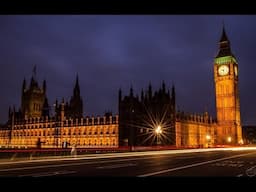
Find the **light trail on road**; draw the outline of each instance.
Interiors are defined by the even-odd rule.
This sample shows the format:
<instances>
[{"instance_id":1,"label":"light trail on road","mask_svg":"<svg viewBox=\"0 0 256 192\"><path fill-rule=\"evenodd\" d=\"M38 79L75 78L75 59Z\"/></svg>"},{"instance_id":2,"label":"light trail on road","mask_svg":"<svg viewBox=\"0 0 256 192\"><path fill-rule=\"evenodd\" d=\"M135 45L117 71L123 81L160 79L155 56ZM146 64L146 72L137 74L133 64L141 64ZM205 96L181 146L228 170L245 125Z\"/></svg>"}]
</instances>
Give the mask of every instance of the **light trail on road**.
<instances>
[{"instance_id":1,"label":"light trail on road","mask_svg":"<svg viewBox=\"0 0 256 192\"><path fill-rule=\"evenodd\" d=\"M100 154L80 155L76 156L78 157L67 156L57 157L59 158L52 157L45 159L34 159L30 160L12 161L0 162L0 165L13 164L29 163L36 162L43 162L60 161L81 160L99 159L110 158L135 157L134 156L163 155L173 154L194 153L206 152L219 151L239 151L256 150L256 147L232 147L228 148L216 148L196 149L184 149L172 150L152 151L134 152L116 153Z\"/></svg>"}]
</instances>

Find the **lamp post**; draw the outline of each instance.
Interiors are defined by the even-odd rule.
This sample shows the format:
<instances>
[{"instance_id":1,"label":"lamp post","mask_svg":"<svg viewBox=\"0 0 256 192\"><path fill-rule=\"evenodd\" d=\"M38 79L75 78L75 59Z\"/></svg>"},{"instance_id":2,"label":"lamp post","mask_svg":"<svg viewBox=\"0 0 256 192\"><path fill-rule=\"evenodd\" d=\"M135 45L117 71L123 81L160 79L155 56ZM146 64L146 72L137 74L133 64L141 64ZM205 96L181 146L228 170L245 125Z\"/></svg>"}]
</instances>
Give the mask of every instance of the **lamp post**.
<instances>
[{"instance_id":1,"label":"lamp post","mask_svg":"<svg viewBox=\"0 0 256 192\"><path fill-rule=\"evenodd\" d=\"M161 126L160 125L158 126L157 127L155 130L156 135L157 139L157 145L158 145L160 141L159 142L159 137L162 132Z\"/></svg>"},{"instance_id":2,"label":"lamp post","mask_svg":"<svg viewBox=\"0 0 256 192\"><path fill-rule=\"evenodd\" d=\"M227 136L227 142L230 143L231 143L232 139L230 135L228 138Z\"/></svg>"},{"instance_id":3,"label":"lamp post","mask_svg":"<svg viewBox=\"0 0 256 192\"><path fill-rule=\"evenodd\" d=\"M207 144L208 149L210 145L210 143L211 137L208 133L206 136Z\"/></svg>"}]
</instances>

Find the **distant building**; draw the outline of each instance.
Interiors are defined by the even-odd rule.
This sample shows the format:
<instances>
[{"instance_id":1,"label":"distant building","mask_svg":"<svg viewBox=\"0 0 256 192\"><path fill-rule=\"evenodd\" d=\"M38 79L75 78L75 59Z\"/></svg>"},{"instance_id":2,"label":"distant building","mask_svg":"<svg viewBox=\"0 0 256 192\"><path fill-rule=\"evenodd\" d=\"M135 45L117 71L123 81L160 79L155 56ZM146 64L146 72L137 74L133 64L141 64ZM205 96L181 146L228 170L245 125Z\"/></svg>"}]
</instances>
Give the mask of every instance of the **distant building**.
<instances>
[{"instance_id":1,"label":"distant building","mask_svg":"<svg viewBox=\"0 0 256 192\"><path fill-rule=\"evenodd\" d=\"M242 126L243 140L244 140L245 144L256 144L256 126L248 125L246 126Z\"/></svg>"}]
</instances>

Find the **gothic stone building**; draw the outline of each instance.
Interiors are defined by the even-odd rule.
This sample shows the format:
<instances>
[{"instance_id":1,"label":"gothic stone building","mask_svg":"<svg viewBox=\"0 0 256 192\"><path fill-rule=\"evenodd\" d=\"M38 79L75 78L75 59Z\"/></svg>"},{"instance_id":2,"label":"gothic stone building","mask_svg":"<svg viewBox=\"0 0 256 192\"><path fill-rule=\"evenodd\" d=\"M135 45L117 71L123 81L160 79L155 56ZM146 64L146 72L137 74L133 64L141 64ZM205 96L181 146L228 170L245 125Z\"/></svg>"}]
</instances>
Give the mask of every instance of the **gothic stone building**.
<instances>
[{"instance_id":1,"label":"gothic stone building","mask_svg":"<svg viewBox=\"0 0 256 192\"><path fill-rule=\"evenodd\" d=\"M158 144L165 145L175 145L175 96L174 87L172 88L172 92L170 96L170 91L165 89L165 84L163 81L162 88L157 91L156 90L153 94L151 85L149 85L148 89L145 93L142 89L140 98L140 100L138 96L134 96L132 87L130 90L130 94L122 99L122 92L120 89L119 92L119 145L124 146L128 145L131 146L145 146ZM159 134L156 134L155 130L159 126Z\"/></svg>"},{"instance_id":2,"label":"gothic stone building","mask_svg":"<svg viewBox=\"0 0 256 192\"><path fill-rule=\"evenodd\" d=\"M217 119L212 118L207 112L200 114L193 114L176 111L175 89L167 90L164 82L159 90L153 93L151 84L145 92L142 90L140 96L134 94L131 87L129 95L123 97L121 89L119 92L119 115L112 116L111 112L101 117L83 117L83 103L81 98L79 85L77 77L73 93L70 102L65 102L64 98L59 104L56 100L55 107L55 114L50 117L48 101L46 95L46 83L44 80L42 88L39 87L34 73L27 89L25 79L22 88L21 108L17 112L14 107L9 109L9 121L1 128L0 135L0 145L6 147L34 147L38 144L43 147L64 147L68 144L75 144L79 147L94 147L94 148L126 146L139 146L160 145L182 147L207 147L220 144L243 144L242 136L238 82L238 63L234 55L231 50L230 42L223 27L222 34L219 43L219 49L214 61L213 67L215 91Z\"/></svg>"},{"instance_id":3,"label":"gothic stone building","mask_svg":"<svg viewBox=\"0 0 256 192\"><path fill-rule=\"evenodd\" d=\"M50 148L67 147L70 145L75 145L78 147L86 147L90 148L95 147L99 148L110 147L118 147L118 116L113 116L109 112L102 117L88 117L90 116L83 117L83 103L80 94L80 90L77 76L75 85L72 96L69 103L64 101L64 98L59 104L57 100L54 106L55 114L51 117L49 112L50 108L46 96L46 83L44 80L42 88L40 88L37 81L34 73L31 79L30 87L26 88L26 80L23 81L22 91L21 106L22 106L20 110L16 111L15 108L9 109L9 118L7 123L2 128L0 132L0 145L6 147L17 147L21 148L38 147Z\"/></svg>"}]
</instances>

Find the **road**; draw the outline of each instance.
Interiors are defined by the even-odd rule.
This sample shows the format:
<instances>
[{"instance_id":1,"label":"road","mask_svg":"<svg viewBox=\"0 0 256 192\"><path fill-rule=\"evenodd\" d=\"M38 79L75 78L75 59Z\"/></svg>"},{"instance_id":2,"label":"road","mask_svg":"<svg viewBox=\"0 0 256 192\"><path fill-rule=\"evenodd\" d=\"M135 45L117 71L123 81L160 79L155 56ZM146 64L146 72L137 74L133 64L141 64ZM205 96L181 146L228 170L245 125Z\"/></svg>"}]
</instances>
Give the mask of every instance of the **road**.
<instances>
[{"instance_id":1,"label":"road","mask_svg":"<svg viewBox=\"0 0 256 192\"><path fill-rule=\"evenodd\" d=\"M62 158L35 160L0 162L0 177L64 177L81 176L92 177L96 176L125 177L127 176L132 177L195 177L220 177L226 176L235 177L252 177L256 175L256 148L232 148L228 149L202 149L180 150L159 151L137 152L106 154L98 154L82 156L78 156L69 158Z\"/></svg>"}]
</instances>

